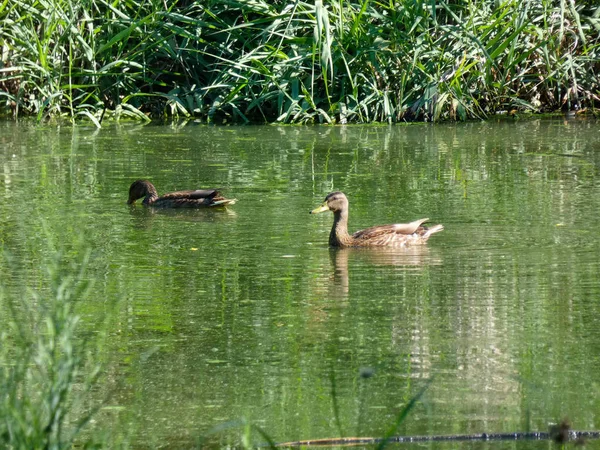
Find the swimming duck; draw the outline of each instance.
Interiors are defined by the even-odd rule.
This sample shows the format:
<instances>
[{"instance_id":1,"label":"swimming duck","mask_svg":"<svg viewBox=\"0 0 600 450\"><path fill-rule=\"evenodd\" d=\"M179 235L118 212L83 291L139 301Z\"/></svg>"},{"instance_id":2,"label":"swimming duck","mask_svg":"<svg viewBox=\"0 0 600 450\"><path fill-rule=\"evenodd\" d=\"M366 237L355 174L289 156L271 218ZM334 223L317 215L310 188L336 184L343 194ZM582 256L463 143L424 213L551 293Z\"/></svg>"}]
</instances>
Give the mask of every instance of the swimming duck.
<instances>
[{"instance_id":1,"label":"swimming duck","mask_svg":"<svg viewBox=\"0 0 600 450\"><path fill-rule=\"evenodd\" d=\"M195 208L233 205L237 199L227 199L221 196L218 190L213 189L190 190L173 192L159 196L153 184L147 180L135 180L130 187L129 192L128 204L134 204L137 199L144 197L142 204L146 206L170 208Z\"/></svg>"},{"instance_id":2,"label":"swimming duck","mask_svg":"<svg viewBox=\"0 0 600 450\"><path fill-rule=\"evenodd\" d=\"M393 247L402 247L425 244L431 235L443 230L443 225L436 225L429 228L421 225L430 219L425 218L417 220L407 224L395 224L376 226L359 231L351 235L348 234L349 201L343 192L333 192L327 195L323 204L309 213L315 214L330 210L334 213L334 221L329 238L330 246L345 247L382 246Z\"/></svg>"}]
</instances>

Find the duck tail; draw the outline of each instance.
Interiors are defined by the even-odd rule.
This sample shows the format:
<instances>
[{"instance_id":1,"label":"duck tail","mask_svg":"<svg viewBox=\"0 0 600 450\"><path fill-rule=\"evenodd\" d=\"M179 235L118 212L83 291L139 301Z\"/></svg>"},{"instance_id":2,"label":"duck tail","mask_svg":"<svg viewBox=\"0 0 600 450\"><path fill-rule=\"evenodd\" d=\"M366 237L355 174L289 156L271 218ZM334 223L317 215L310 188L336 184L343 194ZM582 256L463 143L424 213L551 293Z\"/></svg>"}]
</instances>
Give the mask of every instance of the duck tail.
<instances>
[{"instance_id":1,"label":"duck tail","mask_svg":"<svg viewBox=\"0 0 600 450\"><path fill-rule=\"evenodd\" d=\"M237 199L220 199L222 200L217 200L211 203L210 205L211 207L220 206L226 206L235 204L237 201Z\"/></svg>"},{"instance_id":2,"label":"duck tail","mask_svg":"<svg viewBox=\"0 0 600 450\"><path fill-rule=\"evenodd\" d=\"M444 230L444 226L441 224L437 224L439 225L435 225L427 229L426 233L424 234L424 238L427 239L431 236L431 235Z\"/></svg>"}]
</instances>

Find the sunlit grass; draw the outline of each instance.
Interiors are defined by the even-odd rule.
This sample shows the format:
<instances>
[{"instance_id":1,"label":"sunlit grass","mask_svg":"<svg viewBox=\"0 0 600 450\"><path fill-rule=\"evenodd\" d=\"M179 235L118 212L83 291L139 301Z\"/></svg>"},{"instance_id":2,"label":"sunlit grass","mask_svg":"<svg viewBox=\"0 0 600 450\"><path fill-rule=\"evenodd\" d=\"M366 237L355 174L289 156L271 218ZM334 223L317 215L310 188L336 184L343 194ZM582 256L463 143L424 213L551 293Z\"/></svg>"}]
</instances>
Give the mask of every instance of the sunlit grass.
<instances>
[{"instance_id":1,"label":"sunlit grass","mask_svg":"<svg viewBox=\"0 0 600 450\"><path fill-rule=\"evenodd\" d=\"M15 115L34 114L41 120L48 116L85 117L97 124L108 114L144 120L148 116L197 116L209 121L324 122L331 123L482 118L499 111L543 111L590 106L598 101L600 7L593 2L561 0L494 0L373 2L369 1L296 2L236 1L123 2L50 0L37 2L18 0L0 3L1 50L0 95Z\"/></svg>"}]
</instances>

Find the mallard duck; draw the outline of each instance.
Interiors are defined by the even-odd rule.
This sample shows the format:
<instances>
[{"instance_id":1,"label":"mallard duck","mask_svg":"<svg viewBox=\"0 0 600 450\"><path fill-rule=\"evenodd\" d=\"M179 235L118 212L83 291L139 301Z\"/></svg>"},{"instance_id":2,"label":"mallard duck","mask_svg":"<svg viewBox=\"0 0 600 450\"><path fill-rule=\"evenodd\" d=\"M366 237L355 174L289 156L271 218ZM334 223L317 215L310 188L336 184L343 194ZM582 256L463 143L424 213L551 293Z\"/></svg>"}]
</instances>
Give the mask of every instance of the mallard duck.
<instances>
[{"instance_id":1,"label":"mallard duck","mask_svg":"<svg viewBox=\"0 0 600 450\"><path fill-rule=\"evenodd\" d=\"M170 208L193 208L210 207L231 205L235 203L237 199L227 199L221 196L218 190L214 189L206 189L179 191L166 194L159 196L153 184L147 180L135 180L130 187L129 192L128 204L134 204L137 199L144 197L142 204L148 206Z\"/></svg>"},{"instance_id":2,"label":"mallard duck","mask_svg":"<svg viewBox=\"0 0 600 450\"><path fill-rule=\"evenodd\" d=\"M309 213L315 214L330 210L334 213L334 220L329 239L329 245L340 247L353 247L376 246L399 247L424 244L429 238L433 234L443 230L443 225L436 225L429 228L421 225L430 219L420 219L407 224L395 224L376 226L359 231L351 235L348 234L349 201L343 192L334 192L327 195L323 204Z\"/></svg>"}]
</instances>

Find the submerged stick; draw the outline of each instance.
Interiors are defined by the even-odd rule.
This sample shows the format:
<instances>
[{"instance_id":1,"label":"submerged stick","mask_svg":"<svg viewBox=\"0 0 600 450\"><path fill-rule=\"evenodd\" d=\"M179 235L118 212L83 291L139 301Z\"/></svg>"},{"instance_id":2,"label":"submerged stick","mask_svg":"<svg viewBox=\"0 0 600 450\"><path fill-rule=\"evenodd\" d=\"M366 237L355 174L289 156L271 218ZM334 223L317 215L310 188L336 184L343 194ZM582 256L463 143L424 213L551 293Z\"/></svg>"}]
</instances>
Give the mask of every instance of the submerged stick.
<instances>
[{"instance_id":1,"label":"submerged stick","mask_svg":"<svg viewBox=\"0 0 600 450\"><path fill-rule=\"evenodd\" d=\"M585 439L596 439L600 438L600 430L584 431L569 430L566 436L560 435L553 431L547 432L530 432L496 433L466 434L419 436L395 436L388 438L363 437L331 438L296 441L275 444L279 447L319 446L377 444L383 441L399 443L419 442L458 441L491 441L514 440L548 440L552 439L560 442L569 441L575 441Z\"/></svg>"}]
</instances>

